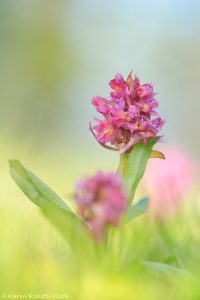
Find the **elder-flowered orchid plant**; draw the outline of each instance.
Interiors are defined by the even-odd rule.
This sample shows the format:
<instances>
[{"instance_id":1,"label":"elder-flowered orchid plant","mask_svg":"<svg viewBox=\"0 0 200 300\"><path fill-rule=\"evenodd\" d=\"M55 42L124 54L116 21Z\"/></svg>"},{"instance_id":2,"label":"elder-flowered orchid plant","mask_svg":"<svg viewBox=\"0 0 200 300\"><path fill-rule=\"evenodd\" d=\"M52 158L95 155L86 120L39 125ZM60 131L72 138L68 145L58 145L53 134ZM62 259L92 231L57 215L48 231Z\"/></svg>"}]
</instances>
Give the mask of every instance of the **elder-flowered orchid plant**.
<instances>
[{"instance_id":1,"label":"elder-flowered orchid plant","mask_svg":"<svg viewBox=\"0 0 200 300\"><path fill-rule=\"evenodd\" d=\"M10 160L10 171L13 179L30 200L40 207L45 216L54 224L68 242L76 255L85 262L99 256L112 257L119 258L117 262L121 264L120 247L116 248L116 240L113 253L112 250L113 238L115 241L115 233L123 234L130 221L134 218L146 212L148 205L148 199L144 198L135 204L132 203L138 185L145 171L147 163L149 158L165 158L162 153L152 149L160 138L160 134L164 121L159 115L156 110L158 103L155 98L155 93L151 84L141 84L137 76L133 78L131 72L125 81L121 74L116 75L114 79L110 81L110 86L112 90L109 98L104 98L97 96L92 99L92 103L98 112L102 115L102 119L96 119L97 124L90 125L90 129L96 140L105 148L118 151L120 157L117 172L105 172L99 171L93 176L87 177L77 184L73 199L72 199L76 206L76 211L70 208L63 199L59 196L30 171L17 160ZM140 260L143 266L151 267L155 268L155 265Z\"/></svg>"},{"instance_id":2,"label":"elder-flowered orchid plant","mask_svg":"<svg viewBox=\"0 0 200 300\"><path fill-rule=\"evenodd\" d=\"M95 242L105 240L110 227L118 227L122 223L126 222L136 215L139 207L139 213L143 213L147 207L147 199L143 199L140 203L132 206L132 201L138 184L143 175L149 157L155 157L164 158L163 154L152 149L154 145L159 139L158 133L162 128L164 121L155 109L158 107L158 103L155 99L155 94L151 84L141 84L137 76L132 79L132 71L125 81L122 75L116 74L114 79L109 83L112 90L108 99L97 96L92 99L92 103L98 112L102 114L103 119L95 119L99 124L92 126L90 124L90 129L98 142L104 147L112 150L119 151L120 155L120 163L117 173L106 173L100 171L92 177L85 178L83 181L78 183L74 198L77 208L77 213L73 212L57 194L51 190L32 173L27 169L18 161L10 161L11 174L16 183L33 202L42 208L45 213L50 219L54 219L52 214L54 209L56 213L66 213L66 220L70 220L68 213L73 220L78 219L79 227L81 226L91 233ZM54 222L58 228L58 223ZM63 225L62 231L65 230Z\"/></svg>"}]
</instances>

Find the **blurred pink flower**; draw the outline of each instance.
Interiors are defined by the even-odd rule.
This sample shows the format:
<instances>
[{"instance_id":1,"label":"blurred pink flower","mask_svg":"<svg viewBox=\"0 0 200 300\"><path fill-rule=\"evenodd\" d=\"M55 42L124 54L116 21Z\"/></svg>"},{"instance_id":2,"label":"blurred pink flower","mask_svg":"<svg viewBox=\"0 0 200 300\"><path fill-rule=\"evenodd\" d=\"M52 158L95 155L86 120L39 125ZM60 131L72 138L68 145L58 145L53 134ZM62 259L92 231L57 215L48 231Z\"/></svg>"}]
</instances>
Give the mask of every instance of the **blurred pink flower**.
<instances>
[{"instance_id":1,"label":"blurred pink flower","mask_svg":"<svg viewBox=\"0 0 200 300\"><path fill-rule=\"evenodd\" d=\"M186 193L191 186L195 179L196 172L193 160L189 156L185 151L181 150L173 146L169 146L161 150L165 154L166 160L154 159L150 159L148 163L147 169L143 181L145 190L150 200L150 207L149 212L157 217L161 220L168 218L173 217L178 209L181 202L184 198Z\"/></svg>"},{"instance_id":2,"label":"blurred pink flower","mask_svg":"<svg viewBox=\"0 0 200 300\"><path fill-rule=\"evenodd\" d=\"M122 182L118 174L114 173L104 173L99 171L92 177L87 178L81 182L77 183L77 190L75 196L75 200L77 204L78 209L78 213L83 220L89 225L96 240L102 239L105 233L106 225L118 226L122 215L125 211L127 198L124 191Z\"/></svg>"},{"instance_id":3,"label":"blurred pink flower","mask_svg":"<svg viewBox=\"0 0 200 300\"><path fill-rule=\"evenodd\" d=\"M103 115L103 120L97 119L98 124L90 128L98 142L104 145L108 143L114 146L115 149L121 152L126 152L135 144L140 141L146 142L149 138L157 135L162 128L164 121L155 110L158 106L158 102L154 98L155 94L153 91L153 86L150 84L141 84L137 76L133 80L132 73L130 73L126 81L124 79L121 74L116 74L114 79L110 81L110 86L112 90L109 101L108 99L97 96L92 99L92 103L96 108L97 111ZM156 118L152 119L153 115Z\"/></svg>"}]
</instances>

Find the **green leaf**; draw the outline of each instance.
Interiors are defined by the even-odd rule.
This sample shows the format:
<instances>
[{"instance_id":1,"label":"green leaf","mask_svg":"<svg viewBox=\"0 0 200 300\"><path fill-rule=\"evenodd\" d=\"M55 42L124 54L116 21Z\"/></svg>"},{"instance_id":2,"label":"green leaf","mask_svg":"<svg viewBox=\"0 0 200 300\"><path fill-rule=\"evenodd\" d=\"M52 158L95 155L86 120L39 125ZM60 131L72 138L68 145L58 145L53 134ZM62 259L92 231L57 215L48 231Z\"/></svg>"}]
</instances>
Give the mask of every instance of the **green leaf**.
<instances>
[{"instance_id":1,"label":"green leaf","mask_svg":"<svg viewBox=\"0 0 200 300\"><path fill-rule=\"evenodd\" d=\"M125 153L121 154L120 161L119 171L124 181L127 193L128 193L128 197L129 205L130 206L134 197L135 193L135 192L140 181L143 176L149 157L152 151L152 149L154 145L157 141L159 137L154 137L150 139L145 143L144 142L140 142L133 146L133 147L129 153Z\"/></svg>"},{"instance_id":2,"label":"green leaf","mask_svg":"<svg viewBox=\"0 0 200 300\"><path fill-rule=\"evenodd\" d=\"M163 277L167 278L172 277L183 276L188 277L192 279L193 277L193 275L189 272L187 270L163 263L158 262L140 261L141 265L148 269L156 275L160 276L158 277Z\"/></svg>"},{"instance_id":3,"label":"green leaf","mask_svg":"<svg viewBox=\"0 0 200 300\"><path fill-rule=\"evenodd\" d=\"M184 268L184 266L182 262L178 257L174 255L169 255L171 256L168 256L161 262L169 265L172 265L176 267L183 268Z\"/></svg>"},{"instance_id":4,"label":"green leaf","mask_svg":"<svg viewBox=\"0 0 200 300\"><path fill-rule=\"evenodd\" d=\"M130 222L132 219L137 217L145 213L148 209L148 198L144 197L146 198L141 199L140 201L133 205L132 206L128 214L127 218L127 222Z\"/></svg>"},{"instance_id":5,"label":"green leaf","mask_svg":"<svg viewBox=\"0 0 200 300\"><path fill-rule=\"evenodd\" d=\"M88 249L92 247L91 239L89 236L89 230L85 223L76 216L72 211L58 195L44 183L35 175L21 164L19 160L10 160L10 172L13 179L18 186L31 201L41 208L43 213L56 227L67 241L68 241L75 252L80 254L81 251L84 247Z\"/></svg>"}]
</instances>

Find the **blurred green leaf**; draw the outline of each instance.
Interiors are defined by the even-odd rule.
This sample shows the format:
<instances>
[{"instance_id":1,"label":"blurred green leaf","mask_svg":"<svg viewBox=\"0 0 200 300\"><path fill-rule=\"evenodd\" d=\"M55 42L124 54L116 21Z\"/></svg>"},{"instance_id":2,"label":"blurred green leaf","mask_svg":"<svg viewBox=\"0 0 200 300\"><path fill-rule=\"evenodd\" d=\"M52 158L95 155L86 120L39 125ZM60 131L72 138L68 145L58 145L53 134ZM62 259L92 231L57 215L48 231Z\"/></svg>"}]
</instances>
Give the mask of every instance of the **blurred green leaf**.
<instances>
[{"instance_id":1,"label":"blurred green leaf","mask_svg":"<svg viewBox=\"0 0 200 300\"><path fill-rule=\"evenodd\" d=\"M132 150L128 153L125 153L121 154L120 159L120 165L119 170L123 179L125 183L125 185L128 195L129 205L131 204L135 194L135 192L140 181L144 173L148 160L149 157L152 151L152 149L154 145L157 141L159 137L154 137L150 139L145 143L144 142L140 142L133 146Z\"/></svg>"},{"instance_id":2,"label":"blurred green leaf","mask_svg":"<svg viewBox=\"0 0 200 300\"><path fill-rule=\"evenodd\" d=\"M31 182L25 169L18 160L10 160L9 163L10 168L10 172L11 176L18 186L30 200L40 207L42 208L44 206L45 202L45 200L42 194L38 192L38 191L35 186Z\"/></svg>"},{"instance_id":3,"label":"blurred green leaf","mask_svg":"<svg viewBox=\"0 0 200 300\"><path fill-rule=\"evenodd\" d=\"M64 210L68 212L72 212L71 210L59 196L51 189L36 176L30 171L22 165L20 161L16 160L10 160L9 165L10 163L10 172L13 179L16 183L29 199L37 205L42 208L45 206L47 201L53 205Z\"/></svg>"},{"instance_id":4,"label":"blurred green leaf","mask_svg":"<svg viewBox=\"0 0 200 300\"><path fill-rule=\"evenodd\" d=\"M63 211L66 215L70 216L74 215L78 219L72 211L58 195L44 183L35 175L21 164L21 162L17 160L10 160L9 162L10 168L10 172L11 176L15 182L18 186L30 200L46 212L50 208L58 209Z\"/></svg>"},{"instance_id":5,"label":"blurred green leaf","mask_svg":"<svg viewBox=\"0 0 200 300\"><path fill-rule=\"evenodd\" d=\"M153 272L154 274L159 276L162 277L174 277L181 275L188 277L192 279L193 277L193 275L185 269L177 267L167 264L158 262L140 261L141 265Z\"/></svg>"},{"instance_id":6,"label":"blurred green leaf","mask_svg":"<svg viewBox=\"0 0 200 300\"><path fill-rule=\"evenodd\" d=\"M161 262L169 265L172 265L180 268L184 268L184 266L182 262L178 257L174 255L169 255L171 256L168 256Z\"/></svg>"},{"instance_id":7,"label":"blurred green leaf","mask_svg":"<svg viewBox=\"0 0 200 300\"><path fill-rule=\"evenodd\" d=\"M75 254L79 257L84 256L85 258L85 253L87 253L89 260L92 260L94 254L94 244L90 234L89 229L75 214L69 213L50 203L47 203L42 210L43 213L58 230L62 235L69 243Z\"/></svg>"},{"instance_id":8,"label":"blurred green leaf","mask_svg":"<svg viewBox=\"0 0 200 300\"><path fill-rule=\"evenodd\" d=\"M36 176L22 165L19 160L10 160L10 172L13 179L21 190L22 190L29 199L41 208L44 214L56 227L61 233L65 239L69 241L74 251L80 253L82 248L91 248L91 239L89 236L89 230L85 223L80 220L57 194L52 190Z\"/></svg>"},{"instance_id":9,"label":"blurred green leaf","mask_svg":"<svg viewBox=\"0 0 200 300\"><path fill-rule=\"evenodd\" d=\"M133 205L132 206L128 214L127 218L127 222L129 222L133 219L137 217L142 215L142 214L146 213L146 212L148 209L148 198L146 197L140 200L140 201Z\"/></svg>"}]
</instances>

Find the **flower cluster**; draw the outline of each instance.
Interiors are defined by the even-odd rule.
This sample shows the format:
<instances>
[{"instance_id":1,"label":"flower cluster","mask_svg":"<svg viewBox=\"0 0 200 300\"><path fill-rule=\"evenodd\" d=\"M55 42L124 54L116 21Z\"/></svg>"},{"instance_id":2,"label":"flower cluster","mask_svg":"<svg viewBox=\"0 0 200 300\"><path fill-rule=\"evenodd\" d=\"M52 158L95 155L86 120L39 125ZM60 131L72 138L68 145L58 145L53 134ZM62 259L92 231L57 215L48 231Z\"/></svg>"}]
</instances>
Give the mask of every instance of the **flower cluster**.
<instances>
[{"instance_id":1,"label":"flower cluster","mask_svg":"<svg viewBox=\"0 0 200 300\"><path fill-rule=\"evenodd\" d=\"M155 94L151 84L141 84L137 76L136 75L133 80L131 72L125 82L124 78L120 74L116 74L115 78L111 80L109 84L112 90L110 94L110 98L108 99L97 96L92 99L92 103L98 112L103 115L104 119L96 119L98 124L90 128L98 142L104 146L108 143L114 146L113 149L122 152L130 150L133 145L140 141L146 142L149 138L156 136L162 128L164 121L155 110L158 106L158 102L154 98ZM155 115L155 119L151 117Z\"/></svg>"},{"instance_id":2,"label":"flower cluster","mask_svg":"<svg viewBox=\"0 0 200 300\"><path fill-rule=\"evenodd\" d=\"M106 227L108 225L118 226L120 222L121 217L124 212L126 208L127 198L124 192L122 182L118 174L114 173L104 173L99 171L97 174L92 177L87 178L83 181L77 184L77 191L75 195L75 200L77 204L79 216L88 224L91 229L93 235L95 239L99 240L103 238L105 233Z\"/></svg>"}]
</instances>

